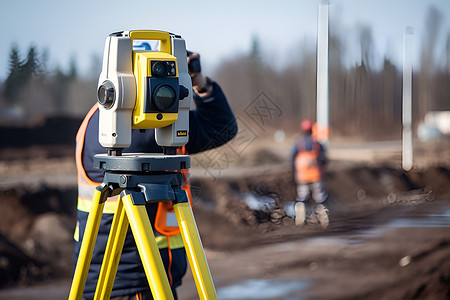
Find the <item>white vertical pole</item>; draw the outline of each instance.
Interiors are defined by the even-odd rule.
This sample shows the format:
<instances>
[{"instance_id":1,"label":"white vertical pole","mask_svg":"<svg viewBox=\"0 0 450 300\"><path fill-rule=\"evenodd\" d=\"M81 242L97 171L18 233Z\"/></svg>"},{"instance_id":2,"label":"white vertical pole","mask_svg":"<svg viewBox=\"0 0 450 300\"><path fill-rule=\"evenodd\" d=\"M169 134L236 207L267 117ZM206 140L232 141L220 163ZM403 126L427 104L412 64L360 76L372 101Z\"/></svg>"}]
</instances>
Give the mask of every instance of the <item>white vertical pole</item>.
<instances>
[{"instance_id":1,"label":"white vertical pole","mask_svg":"<svg viewBox=\"0 0 450 300\"><path fill-rule=\"evenodd\" d=\"M402 142L402 166L404 170L408 171L412 169L413 165L413 156L412 133L412 57L413 37L414 31L412 27L406 27L404 35L403 54L403 94L402 121L403 125Z\"/></svg>"},{"instance_id":2,"label":"white vertical pole","mask_svg":"<svg viewBox=\"0 0 450 300\"><path fill-rule=\"evenodd\" d=\"M316 118L318 130L328 130L329 122L329 104L328 75L328 12L329 0L319 0L318 19L317 53L317 97ZM322 136L322 143L327 144L328 140L327 134L324 141Z\"/></svg>"}]
</instances>

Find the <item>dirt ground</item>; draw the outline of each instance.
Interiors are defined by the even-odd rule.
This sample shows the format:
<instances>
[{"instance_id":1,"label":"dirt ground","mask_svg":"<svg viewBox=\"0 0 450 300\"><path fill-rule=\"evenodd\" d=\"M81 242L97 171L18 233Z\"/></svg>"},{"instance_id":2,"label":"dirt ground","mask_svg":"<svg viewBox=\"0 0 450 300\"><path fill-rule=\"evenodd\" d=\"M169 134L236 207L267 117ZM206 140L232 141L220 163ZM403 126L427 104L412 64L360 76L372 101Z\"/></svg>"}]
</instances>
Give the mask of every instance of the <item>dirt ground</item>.
<instances>
[{"instance_id":1,"label":"dirt ground","mask_svg":"<svg viewBox=\"0 0 450 300\"><path fill-rule=\"evenodd\" d=\"M331 161L327 169L325 179L330 198L327 202L330 213L330 225L325 230L317 224L308 224L302 227L296 226L293 220L285 216L282 209L286 203L295 199L295 189L288 160L290 143L267 148L263 142L230 161L220 164L206 164L211 155L223 157L224 153L211 153L193 158L191 183L193 192L194 212L216 287L220 299L450 299L450 169L450 153L448 144L430 144L416 148L416 167L408 172L401 170L398 151L379 150L368 154L356 146L353 150L345 149L354 159L342 158L338 142L330 148ZM76 177L72 151L64 147L36 147L25 149L1 149L0 172L2 179L0 186L0 292L0 299L63 299L67 297L72 271L72 237L75 220ZM180 299L197 299L194 284L189 273L179 291ZM270 203L270 209L250 209L248 199L256 199L258 203Z\"/></svg>"}]
</instances>

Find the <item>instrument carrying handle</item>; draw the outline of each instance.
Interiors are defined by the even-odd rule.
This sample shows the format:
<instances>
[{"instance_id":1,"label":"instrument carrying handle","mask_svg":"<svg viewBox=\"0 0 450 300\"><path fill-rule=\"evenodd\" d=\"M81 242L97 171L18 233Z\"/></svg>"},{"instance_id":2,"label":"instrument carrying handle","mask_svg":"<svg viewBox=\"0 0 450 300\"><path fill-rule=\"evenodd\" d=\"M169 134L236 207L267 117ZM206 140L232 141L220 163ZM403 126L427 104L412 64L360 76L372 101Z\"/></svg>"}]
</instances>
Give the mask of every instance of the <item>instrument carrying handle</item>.
<instances>
[{"instance_id":1,"label":"instrument carrying handle","mask_svg":"<svg viewBox=\"0 0 450 300\"><path fill-rule=\"evenodd\" d=\"M155 40L160 41L159 52L164 52L168 54L171 54L171 40L170 35L168 32L152 30L138 30L136 31L130 31L129 35L133 43L134 40Z\"/></svg>"}]
</instances>

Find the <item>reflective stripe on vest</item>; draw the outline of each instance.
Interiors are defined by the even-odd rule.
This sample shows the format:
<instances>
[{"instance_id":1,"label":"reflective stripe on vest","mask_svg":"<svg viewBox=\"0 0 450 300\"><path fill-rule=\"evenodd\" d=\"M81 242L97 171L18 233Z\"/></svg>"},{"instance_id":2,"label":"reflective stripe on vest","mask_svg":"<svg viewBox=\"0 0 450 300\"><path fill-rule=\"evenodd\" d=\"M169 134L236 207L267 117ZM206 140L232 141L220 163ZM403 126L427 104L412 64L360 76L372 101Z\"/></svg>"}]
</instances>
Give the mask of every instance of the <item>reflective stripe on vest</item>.
<instances>
[{"instance_id":1,"label":"reflective stripe on vest","mask_svg":"<svg viewBox=\"0 0 450 300\"><path fill-rule=\"evenodd\" d=\"M89 212L91 207L92 201L96 187L101 184L90 180L85 171L82 161L82 152L84 145L85 135L89 121L99 107L95 104L88 113L82 123L78 131L76 138L76 162L78 177L78 196L77 209L85 212ZM180 232L171 202L159 203L155 219L155 231L156 241L159 248L167 248L169 244L167 238L170 235L170 248L175 249L184 247ZM105 204L103 212L111 214L115 213L119 196L109 197ZM184 182L181 188L187 192L189 200L192 206L190 189L188 181L187 170L182 170ZM179 149L179 154L185 154L185 148ZM74 234L77 241L77 235L79 234ZM79 231L77 227L76 233Z\"/></svg>"},{"instance_id":2,"label":"reflective stripe on vest","mask_svg":"<svg viewBox=\"0 0 450 300\"><path fill-rule=\"evenodd\" d=\"M309 151L306 150L303 140L303 147L298 143L299 151L296 155L295 160L295 164L296 176L297 182L306 183L315 182L321 179L321 175L317 159L319 155L320 151L320 147L315 141L313 144L313 149Z\"/></svg>"}]
</instances>

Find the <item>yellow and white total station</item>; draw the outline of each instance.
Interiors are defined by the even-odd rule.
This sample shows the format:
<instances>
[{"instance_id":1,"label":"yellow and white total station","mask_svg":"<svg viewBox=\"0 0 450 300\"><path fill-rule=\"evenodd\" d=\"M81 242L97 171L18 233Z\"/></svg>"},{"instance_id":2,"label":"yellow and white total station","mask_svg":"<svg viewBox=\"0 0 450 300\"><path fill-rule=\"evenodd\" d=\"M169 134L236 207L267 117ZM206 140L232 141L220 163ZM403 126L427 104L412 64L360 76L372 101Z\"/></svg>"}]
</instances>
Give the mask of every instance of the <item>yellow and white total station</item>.
<instances>
[{"instance_id":1,"label":"yellow and white total station","mask_svg":"<svg viewBox=\"0 0 450 300\"><path fill-rule=\"evenodd\" d=\"M191 79L188 73L187 56L185 41L179 36L160 31L131 31L111 34L106 40L104 54L102 71L99 78L98 95L98 101L100 105L99 140L102 146L109 150L123 149L129 147L131 140L131 128L146 129L156 128L155 135L157 144L164 148L180 147L186 144L188 140L189 120L189 111L192 99L192 86ZM133 43L137 40L159 41L159 47L158 51L138 50L133 50Z\"/></svg>"},{"instance_id":2,"label":"yellow and white total station","mask_svg":"<svg viewBox=\"0 0 450 300\"><path fill-rule=\"evenodd\" d=\"M94 155L94 166L105 171L104 181L95 191L83 238L70 292L69 299L81 299L105 203L109 197L118 195L118 203L113 220L98 281L94 299L109 299L120 258L127 230L131 227L152 294L155 299L174 299L172 294L152 228L145 206L146 203L171 201L173 206L194 279L200 299L216 299L216 293L187 194L181 187L184 180L180 171L190 168L190 157L186 155L177 155L177 148L184 146L189 140L189 110L192 99L192 85L188 70L186 44L180 36L162 31L138 30L113 33L106 38L102 70L99 79L98 89L99 117L99 142L109 153ZM163 153L152 154L134 153L121 153L131 145L132 129L155 129L155 139L157 144L163 148ZM159 45L156 50L133 50L133 42L142 41L156 41Z\"/></svg>"}]
</instances>

